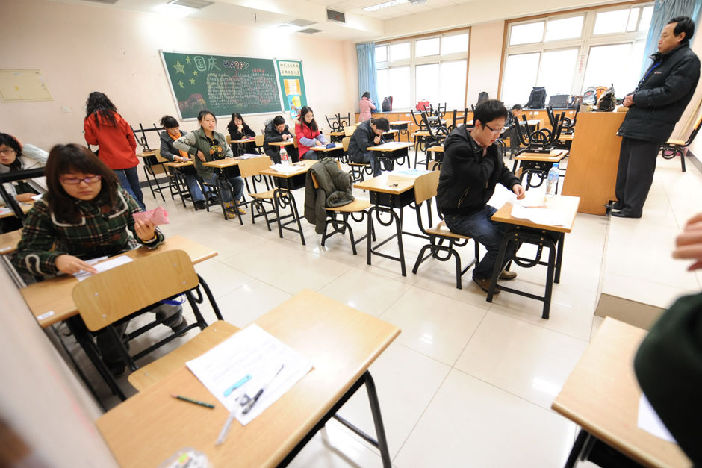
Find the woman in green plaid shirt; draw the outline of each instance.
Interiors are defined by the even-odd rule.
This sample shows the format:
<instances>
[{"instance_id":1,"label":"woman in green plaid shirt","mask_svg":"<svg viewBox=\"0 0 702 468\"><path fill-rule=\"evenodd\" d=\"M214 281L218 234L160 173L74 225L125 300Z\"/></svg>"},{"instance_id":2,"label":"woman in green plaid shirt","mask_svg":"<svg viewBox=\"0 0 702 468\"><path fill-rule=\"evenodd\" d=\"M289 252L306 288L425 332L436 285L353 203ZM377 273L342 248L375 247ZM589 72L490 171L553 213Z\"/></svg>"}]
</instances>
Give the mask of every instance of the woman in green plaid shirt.
<instances>
[{"instance_id":1,"label":"woman in green plaid shirt","mask_svg":"<svg viewBox=\"0 0 702 468\"><path fill-rule=\"evenodd\" d=\"M11 261L19 271L41 279L59 274L74 274L81 270L96 273L95 269L87 263L88 259L115 255L133 249L139 244L155 249L165 237L151 222L136 220L132 214L141 210L135 201L120 187L115 173L85 147L76 144L56 145L50 152L45 171L48 192L34 206L25 217L22 238ZM108 333L100 333L97 340L105 361L117 373L125 366L118 357L119 352ZM177 331L185 327L180 308L161 307L155 313L164 319L164 323Z\"/></svg>"}]
</instances>

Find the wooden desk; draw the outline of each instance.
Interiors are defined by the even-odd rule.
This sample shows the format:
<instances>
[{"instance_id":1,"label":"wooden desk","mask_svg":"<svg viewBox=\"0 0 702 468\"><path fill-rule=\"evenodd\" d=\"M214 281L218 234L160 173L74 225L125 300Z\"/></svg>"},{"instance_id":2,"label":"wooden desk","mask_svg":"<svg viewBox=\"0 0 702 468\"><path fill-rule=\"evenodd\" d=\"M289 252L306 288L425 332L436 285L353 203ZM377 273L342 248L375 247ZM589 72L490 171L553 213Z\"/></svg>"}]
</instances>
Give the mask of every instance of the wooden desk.
<instances>
[{"instance_id":1,"label":"wooden desk","mask_svg":"<svg viewBox=\"0 0 702 468\"><path fill-rule=\"evenodd\" d=\"M72 298L72 290L78 280L71 275L63 275L32 284L21 289L20 291L32 313L37 319L39 325L43 328L76 315L78 312ZM121 254L136 259L150 255L156 252L179 249L184 250L195 264L216 256L217 252L208 247L181 236L168 237L157 249L150 249L143 247Z\"/></svg>"},{"instance_id":2,"label":"wooden desk","mask_svg":"<svg viewBox=\"0 0 702 468\"><path fill-rule=\"evenodd\" d=\"M233 157L229 158L226 158L208 162L203 162L201 165L214 168L219 169L235 166L239 164L239 160Z\"/></svg>"},{"instance_id":3,"label":"wooden desk","mask_svg":"<svg viewBox=\"0 0 702 468\"><path fill-rule=\"evenodd\" d=\"M188 161L184 162L170 162L164 163L164 166L168 167L177 168L189 167L194 166L194 162L192 161Z\"/></svg>"},{"instance_id":4,"label":"wooden desk","mask_svg":"<svg viewBox=\"0 0 702 468\"><path fill-rule=\"evenodd\" d=\"M390 137L394 141L399 132L399 130L397 130L392 129L382 133L383 138Z\"/></svg>"},{"instance_id":5,"label":"wooden desk","mask_svg":"<svg viewBox=\"0 0 702 468\"><path fill-rule=\"evenodd\" d=\"M390 127L401 127L409 125L412 122L408 121L392 121L394 122L389 122Z\"/></svg>"},{"instance_id":6,"label":"wooden desk","mask_svg":"<svg viewBox=\"0 0 702 468\"><path fill-rule=\"evenodd\" d=\"M33 203L25 202L18 202L18 204L24 214L26 214L33 207ZM8 210L6 211L0 212L0 219L8 217L14 217L15 214L12 208L6 207L1 207Z\"/></svg>"},{"instance_id":7,"label":"wooden desk","mask_svg":"<svg viewBox=\"0 0 702 468\"><path fill-rule=\"evenodd\" d=\"M585 441L582 434L591 435L643 465L653 467L688 467L692 464L677 445L659 438L638 427L638 409L641 392L634 373L633 364L634 355L647 331L607 317L552 404L552 409L583 427L568 462L575 462Z\"/></svg>"},{"instance_id":8,"label":"wooden desk","mask_svg":"<svg viewBox=\"0 0 702 468\"><path fill-rule=\"evenodd\" d=\"M341 131L332 131L329 133L331 142L341 142L346 135L344 131L343 130Z\"/></svg>"},{"instance_id":9,"label":"wooden desk","mask_svg":"<svg viewBox=\"0 0 702 468\"><path fill-rule=\"evenodd\" d=\"M563 186L563 194L581 197L580 212L601 215L606 213L605 205L616 198L614 191L621 143L621 138L616 134L626 114L618 112L582 112L578 114L575 130L577 137L573 140L569 157L568 167Z\"/></svg>"},{"instance_id":10,"label":"wooden desk","mask_svg":"<svg viewBox=\"0 0 702 468\"><path fill-rule=\"evenodd\" d=\"M320 159L324 157L333 157L338 159L343 162L344 156L344 149L342 143L335 143L335 146L331 148L327 148L324 146L317 146L310 148L318 155L316 156Z\"/></svg>"},{"instance_id":11,"label":"wooden desk","mask_svg":"<svg viewBox=\"0 0 702 468\"><path fill-rule=\"evenodd\" d=\"M550 302L554 283L559 283L565 234L571 232L580 201L578 197L571 197L557 196L547 202L547 207L558 212L565 225L538 224L529 220L512 217L512 203L507 203L492 216L492 220L510 225L510 229L505 235L501 241L486 300L490 303L497 289L544 302L542 314L542 319L548 319L550 315ZM510 242L535 244L549 249L548 262L539 261L534 264L534 259L525 259L526 263L519 266L530 267L538 265L547 266L545 291L544 296L540 296L496 284L502 270L507 246Z\"/></svg>"},{"instance_id":12,"label":"wooden desk","mask_svg":"<svg viewBox=\"0 0 702 468\"><path fill-rule=\"evenodd\" d=\"M573 141L575 137L575 134L563 134L563 133L559 136L559 140L564 141Z\"/></svg>"},{"instance_id":13,"label":"wooden desk","mask_svg":"<svg viewBox=\"0 0 702 468\"><path fill-rule=\"evenodd\" d=\"M538 187L542 185L553 165L558 163L568 155L568 150L553 150L548 154L544 153L526 152L522 153L515 157L512 171L520 180L526 191L532 187ZM532 176L538 177L538 184L532 184ZM558 191L558 181L556 189ZM523 181L526 177L526 182Z\"/></svg>"},{"instance_id":14,"label":"wooden desk","mask_svg":"<svg viewBox=\"0 0 702 468\"><path fill-rule=\"evenodd\" d=\"M21 234L22 230L21 229L12 231L6 233L0 234L0 255L8 255L12 253L16 250L17 245L21 239Z\"/></svg>"},{"instance_id":15,"label":"wooden desk","mask_svg":"<svg viewBox=\"0 0 702 468\"><path fill-rule=\"evenodd\" d=\"M294 137L290 139L285 141L277 142L269 142L268 144L269 146L273 146L282 147L291 145L295 144L293 142Z\"/></svg>"},{"instance_id":16,"label":"wooden desk","mask_svg":"<svg viewBox=\"0 0 702 468\"><path fill-rule=\"evenodd\" d=\"M270 467L289 462L319 427L314 427L335 414L346 396L355 391L368 374L367 369L401 331L395 326L314 292L305 290L257 319L255 323L312 361L314 368L275 403L244 428L235 420L224 444L215 447L214 443L228 415L227 411L218 401L214 410L184 404L171 397L172 393L183 394L200 400L217 401L211 394L185 366L119 405L98 419L97 426L121 466L138 467L155 467L182 447L191 447L206 454L213 466ZM378 440L385 446L381 420L376 420L376 428L380 422ZM372 381L365 381L370 394L376 396ZM383 456L385 466L391 466L387 451Z\"/></svg>"},{"instance_id":17,"label":"wooden desk","mask_svg":"<svg viewBox=\"0 0 702 468\"><path fill-rule=\"evenodd\" d=\"M409 156L408 149L414 145L408 142L389 142L374 146L369 146L366 150L374 152L381 170L389 171L393 170L395 161L398 161L398 165L402 165L406 160L409 167Z\"/></svg>"},{"instance_id":18,"label":"wooden desk","mask_svg":"<svg viewBox=\"0 0 702 468\"><path fill-rule=\"evenodd\" d=\"M436 145L438 146L433 146L427 149L427 152L434 153L442 153L446 150L445 149L443 145Z\"/></svg>"}]
</instances>

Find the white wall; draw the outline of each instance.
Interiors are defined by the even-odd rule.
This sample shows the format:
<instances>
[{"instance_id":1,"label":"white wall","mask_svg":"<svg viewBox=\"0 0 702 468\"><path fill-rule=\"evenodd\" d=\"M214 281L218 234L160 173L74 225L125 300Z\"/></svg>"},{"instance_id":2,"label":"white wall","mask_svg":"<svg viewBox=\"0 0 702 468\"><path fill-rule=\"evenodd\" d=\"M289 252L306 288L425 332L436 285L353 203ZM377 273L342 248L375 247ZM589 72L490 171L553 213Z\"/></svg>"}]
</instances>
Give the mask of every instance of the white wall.
<instances>
[{"instance_id":1,"label":"white wall","mask_svg":"<svg viewBox=\"0 0 702 468\"><path fill-rule=\"evenodd\" d=\"M93 90L105 92L128 122L134 126L141 122L148 125L157 122L163 114L177 115L158 50L178 51L271 58L302 59L308 102L323 122L323 113L347 112L355 109L357 80L355 50L351 42L318 38L269 30L236 26L222 22L190 19L176 19L146 12L131 11L91 4L79 5L37 0L3 1L3 26L0 30L0 43L4 44L0 68L39 68L54 99L49 102L0 104L0 130L47 149L59 142L83 142L83 121L87 96ZM270 119L273 115L248 117L249 124L258 132L264 120ZM218 128L224 130L229 119L219 119ZM183 129L195 128L196 122L185 122Z\"/></svg>"},{"instance_id":2,"label":"white wall","mask_svg":"<svg viewBox=\"0 0 702 468\"><path fill-rule=\"evenodd\" d=\"M477 103L479 92L483 91L487 92L490 98L497 98L502 50L503 45L504 21L497 21L493 22L471 26L468 80L468 105Z\"/></svg>"}]
</instances>

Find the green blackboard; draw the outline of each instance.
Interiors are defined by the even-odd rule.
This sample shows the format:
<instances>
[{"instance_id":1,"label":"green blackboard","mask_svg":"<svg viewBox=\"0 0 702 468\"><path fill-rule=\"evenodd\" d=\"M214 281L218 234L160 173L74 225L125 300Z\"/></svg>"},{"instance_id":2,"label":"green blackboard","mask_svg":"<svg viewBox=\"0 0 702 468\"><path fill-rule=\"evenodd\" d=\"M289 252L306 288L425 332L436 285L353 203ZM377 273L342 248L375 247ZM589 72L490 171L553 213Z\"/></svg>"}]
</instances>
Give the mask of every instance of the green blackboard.
<instances>
[{"instance_id":1,"label":"green blackboard","mask_svg":"<svg viewBox=\"0 0 702 468\"><path fill-rule=\"evenodd\" d=\"M235 111L243 114L275 112L282 110L276 74L273 60L264 59L197 54L172 53L161 51L168 79L182 119L195 118L200 110L207 109L219 116L230 115Z\"/></svg>"}]
</instances>

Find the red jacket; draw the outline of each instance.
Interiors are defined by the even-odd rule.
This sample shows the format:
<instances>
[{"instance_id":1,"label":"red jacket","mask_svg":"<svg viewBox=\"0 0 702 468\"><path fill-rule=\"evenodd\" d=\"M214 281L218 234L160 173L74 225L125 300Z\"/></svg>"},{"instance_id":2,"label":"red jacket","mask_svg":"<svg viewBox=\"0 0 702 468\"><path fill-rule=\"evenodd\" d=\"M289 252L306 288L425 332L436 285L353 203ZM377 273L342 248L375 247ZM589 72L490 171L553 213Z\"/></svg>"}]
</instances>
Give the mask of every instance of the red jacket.
<instances>
[{"instance_id":1,"label":"red jacket","mask_svg":"<svg viewBox=\"0 0 702 468\"><path fill-rule=\"evenodd\" d=\"M322 133L319 130L313 131L306 125L301 124L298 120L295 127L295 138L298 144L298 151L301 158L306 153L310 150L311 147L305 146L299 141L299 138L302 137L310 139L314 139Z\"/></svg>"},{"instance_id":2,"label":"red jacket","mask_svg":"<svg viewBox=\"0 0 702 468\"><path fill-rule=\"evenodd\" d=\"M114 170L132 168L138 165L139 162L136 156L136 149L137 145L134 134L129 125L117 112L115 115L116 127L112 125L99 114L94 113L84 119L85 140L89 145L99 145L99 158L110 168ZM96 123L96 115L100 117L99 126Z\"/></svg>"}]
</instances>

